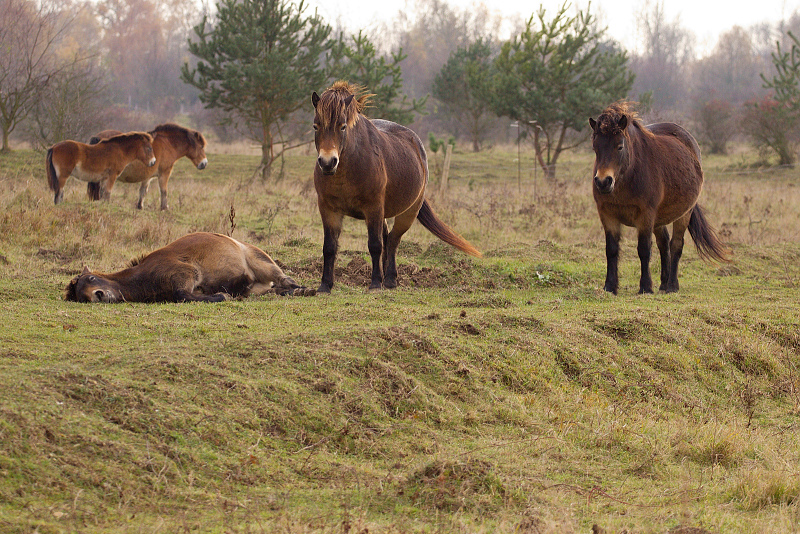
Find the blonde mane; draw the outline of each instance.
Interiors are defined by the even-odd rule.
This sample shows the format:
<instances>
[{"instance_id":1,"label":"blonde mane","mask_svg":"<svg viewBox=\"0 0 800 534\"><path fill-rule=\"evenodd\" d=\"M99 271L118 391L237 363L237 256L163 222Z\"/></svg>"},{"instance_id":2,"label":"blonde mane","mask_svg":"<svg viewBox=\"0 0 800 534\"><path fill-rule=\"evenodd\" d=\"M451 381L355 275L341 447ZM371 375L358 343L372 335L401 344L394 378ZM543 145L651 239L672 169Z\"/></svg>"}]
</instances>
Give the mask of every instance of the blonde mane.
<instances>
[{"instance_id":1,"label":"blonde mane","mask_svg":"<svg viewBox=\"0 0 800 534\"><path fill-rule=\"evenodd\" d=\"M336 82L322 93L316 110L323 128L327 127L338 117L343 117L349 127L353 127L358 121L359 117L370 104L374 94L369 93L365 87L340 80ZM349 105L345 106L345 101L350 96L354 97Z\"/></svg>"}]
</instances>

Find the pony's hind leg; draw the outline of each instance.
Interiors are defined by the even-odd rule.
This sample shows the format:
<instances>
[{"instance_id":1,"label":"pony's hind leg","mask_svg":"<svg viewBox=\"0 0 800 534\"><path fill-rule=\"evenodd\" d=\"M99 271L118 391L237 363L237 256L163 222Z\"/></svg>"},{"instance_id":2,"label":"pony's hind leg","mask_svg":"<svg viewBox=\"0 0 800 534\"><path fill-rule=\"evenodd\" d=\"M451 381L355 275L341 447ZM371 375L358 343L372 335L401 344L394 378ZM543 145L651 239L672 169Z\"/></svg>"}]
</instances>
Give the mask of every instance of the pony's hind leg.
<instances>
[{"instance_id":1,"label":"pony's hind leg","mask_svg":"<svg viewBox=\"0 0 800 534\"><path fill-rule=\"evenodd\" d=\"M670 235L665 225L654 230L657 245L660 253L661 265L661 271L660 275L661 283L659 289L661 291L666 291L667 289L671 269L670 258L669 241Z\"/></svg>"},{"instance_id":2,"label":"pony's hind leg","mask_svg":"<svg viewBox=\"0 0 800 534\"><path fill-rule=\"evenodd\" d=\"M403 213L395 217L392 229L384 243L385 252L384 269L384 287L389 288L393 288L397 286L397 277L396 254L401 239L413 223L419 210L420 203Z\"/></svg>"},{"instance_id":3,"label":"pony's hind leg","mask_svg":"<svg viewBox=\"0 0 800 534\"><path fill-rule=\"evenodd\" d=\"M684 244L684 237L688 226L692 211L691 210L686 214L673 222L673 228L672 237L670 243L670 258L671 262L670 269L670 276L665 291L668 293L678 292L679 288L678 275L678 265L681 258Z\"/></svg>"}]
</instances>

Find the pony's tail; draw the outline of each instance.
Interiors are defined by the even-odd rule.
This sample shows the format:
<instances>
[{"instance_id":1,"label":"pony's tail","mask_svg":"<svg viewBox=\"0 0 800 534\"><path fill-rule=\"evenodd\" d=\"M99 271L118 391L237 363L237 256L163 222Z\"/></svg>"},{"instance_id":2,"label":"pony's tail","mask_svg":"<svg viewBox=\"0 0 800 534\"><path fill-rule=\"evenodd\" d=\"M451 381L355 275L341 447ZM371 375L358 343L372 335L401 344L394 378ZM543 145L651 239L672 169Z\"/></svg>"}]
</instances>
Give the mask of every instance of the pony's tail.
<instances>
[{"instance_id":1,"label":"pony's tail","mask_svg":"<svg viewBox=\"0 0 800 534\"><path fill-rule=\"evenodd\" d=\"M90 199L94 201L101 200L102 193L101 182L87 182L87 195Z\"/></svg>"},{"instance_id":2,"label":"pony's tail","mask_svg":"<svg viewBox=\"0 0 800 534\"><path fill-rule=\"evenodd\" d=\"M56 192L58 191L58 179L55 168L52 161L53 148L48 148L46 155L46 169L49 187L51 191Z\"/></svg>"},{"instance_id":3,"label":"pony's tail","mask_svg":"<svg viewBox=\"0 0 800 534\"><path fill-rule=\"evenodd\" d=\"M457 234L447 225L437 217L430 206L427 200L424 200L417 217L421 224L438 238L456 248L466 253L476 257L480 257L483 255L473 245Z\"/></svg>"},{"instance_id":4,"label":"pony's tail","mask_svg":"<svg viewBox=\"0 0 800 534\"><path fill-rule=\"evenodd\" d=\"M704 211L699 204L696 204L691 213L688 229L701 258L706 261L727 262L731 261L732 252L726 245L721 242L717 235L715 230L705 217Z\"/></svg>"}]
</instances>

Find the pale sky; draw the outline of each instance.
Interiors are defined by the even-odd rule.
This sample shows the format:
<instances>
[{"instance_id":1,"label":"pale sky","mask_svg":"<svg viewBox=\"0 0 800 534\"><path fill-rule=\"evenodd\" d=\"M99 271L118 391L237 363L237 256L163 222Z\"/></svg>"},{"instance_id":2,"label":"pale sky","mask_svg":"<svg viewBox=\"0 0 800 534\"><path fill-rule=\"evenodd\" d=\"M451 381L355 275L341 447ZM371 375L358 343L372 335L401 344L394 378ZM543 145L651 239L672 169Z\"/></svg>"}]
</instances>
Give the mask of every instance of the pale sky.
<instances>
[{"instance_id":1,"label":"pale sky","mask_svg":"<svg viewBox=\"0 0 800 534\"><path fill-rule=\"evenodd\" d=\"M800 10L800 0L665 0L663 3L667 22L673 22L678 16L682 27L692 31L696 36L698 53L702 55L713 48L719 35L737 25L746 28L756 23L767 21L775 22L788 17L796 10ZM305 0L310 9L318 9L320 14L331 24L341 21L353 30L374 27L375 20L390 21L400 10L413 9L413 0L388 1L372 0ZM608 29L608 33L630 50L636 46L636 16L645 4L644 0L593 0L590 9ZM554 13L563 4L563 0L535 0L531 1L513 0L479 0L491 10L508 17L515 14L525 21L543 4L548 13ZM476 0L444 0L459 11L476 5ZM585 8L589 1L583 0L573 0L570 5Z\"/></svg>"}]
</instances>

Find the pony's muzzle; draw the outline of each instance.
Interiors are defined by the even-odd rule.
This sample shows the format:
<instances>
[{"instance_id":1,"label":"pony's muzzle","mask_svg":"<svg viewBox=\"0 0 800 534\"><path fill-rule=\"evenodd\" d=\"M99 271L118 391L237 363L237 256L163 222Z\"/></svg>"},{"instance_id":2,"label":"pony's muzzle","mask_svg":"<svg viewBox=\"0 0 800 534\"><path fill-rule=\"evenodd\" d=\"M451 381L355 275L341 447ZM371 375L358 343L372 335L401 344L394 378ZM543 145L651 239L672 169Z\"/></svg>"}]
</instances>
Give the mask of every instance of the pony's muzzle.
<instances>
[{"instance_id":1,"label":"pony's muzzle","mask_svg":"<svg viewBox=\"0 0 800 534\"><path fill-rule=\"evenodd\" d=\"M598 175L595 175L594 180L595 187L597 188L600 193L607 194L613 190L614 186L614 178L610 175L605 177L601 179Z\"/></svg>"},{"instance_id":2,"label":"pony's muzzle","mask_svg":"<svg viewBox=\"0 0 800 534\"><path fill-rule=\"evenodd\" d=\"M156 163L156 158L154 155L149 162L148 165L148 167L151 167L155 165Z\"/></svg>"},{"instance_id":3,"label":"pony's muzzle","mask_svg":"<svg viewBox=\"0 0 800 534\"><path fill-rule=\"evenodd\" d=\"M204 170L207 166L208 162L207 158L205 158L197 164L197 169L200 170Z\"/></svg>"},{"instance_id":4,"label":"pony's muzzle","mask_svg":"<svg viewBox=\"0 0 800 534\"><path fill-rule=\"evenodd\" d=\"M318 157L318 163L324 175L334 175L337 169L339 161L338 157L334 155L328 158L321 156Z\"/></svg>"}]
</instances>

